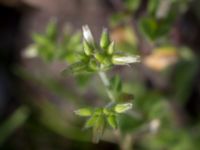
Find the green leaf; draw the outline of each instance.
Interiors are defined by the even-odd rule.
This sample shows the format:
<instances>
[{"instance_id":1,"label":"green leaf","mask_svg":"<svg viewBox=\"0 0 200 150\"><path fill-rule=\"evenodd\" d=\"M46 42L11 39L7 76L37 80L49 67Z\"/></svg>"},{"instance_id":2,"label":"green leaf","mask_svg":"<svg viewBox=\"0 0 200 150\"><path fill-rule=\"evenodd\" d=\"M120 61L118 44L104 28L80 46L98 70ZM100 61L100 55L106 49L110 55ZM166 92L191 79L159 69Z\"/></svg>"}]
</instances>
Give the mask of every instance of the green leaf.
<instances>
[{"instance_id":1,"label":"green leaf","mask_svg":"<svg viewBox=\"0 0 200 150\"><path fill-rule=\"evenodd\" d=\"M122 88L122 82L119 76L118 75L114 76L112 79L111 77L110 84L110 90L111 90L118 93L119 92L121 92Z\"/></svg>"},{"instance_id":2,"label":"green leaf","mask_svg":"<svg viewBox=\"0 0 200 150\"><path fill-rule=\"evenodd\" d=\"M148 39L151 41L154 41L159 38L163 36L168 34L171 26L172 18L169 18L171 17L165 19L159 20L159 21L154 18L142 18L139 22L139 28L141 31L146 37Z\"/></svg>"},{"instance_id":3,"label":"green leaf","mask_svg":"<svg viewBox=\"0 0 200 150\"><path fill-rule=\"evenodd\" d=\"M69 66L69 70L73 73L83 73L87 71L88 67L84 62L78 62L76 63L75 63Z\"/></svg>"},{"instance_id":4,"label":"green leaf","mask_svg":"<svg viewBox=\"0 0 200 150\"><path fill-rule=\"evenodd\" d=\"M51 20L47 27L46 32L47 38L51 41L55 41L57 38L57 25L55 20Z\"/></svg>"},{"instance_id":5,"label":"green leaf","mask_svg":"<svg viewBox=\"0 0 200 150\"><path fill-rule=\"evenodd\" d=\"M148 3L147 10L150 15L155 15L160 2L160 0L149 0Z\"/></svg>"},{"instance_id":6,"label":"green leaf","mask_svg":"<svg viewBox=\"0 0 200 150\"><path fill-rule=\"evenodd\" d=\"M0 145L4 143L9 136L18 128L24 124L29 116L30 115L29 110L26 106L22 106L18 108L7 120L0 125Z\"/></svg>"},{"instance_id":7,"label":"green leaf","mask_svg":"<svg viewBox=\"0 0 200 150\"><path fill-rule=\"evenodd\" d=\"M92 115L93 111L91 108L81 108L83 109L79 109L73 112L75 113L75 114L83 117L87 117Z\"/></svg>"},{"instance_id":8,"label":"green leaf","mask_svg":"<svg viewBox=\"0 0 200 150\"><path fill-rule=\"evenodd\" d=\"M105 127L106 124L104 115L100 114L102 115L99 115L93 127L93 141L94 143L98 143L103 134Z\"/></svg>"},{"instance_id":9,"label":"green leaf","mask_svg":"<svg viewBox=\"0 0 200 150\"><path fill-rule=\"evenodd\" d=\"M123 3L126 9L128 9L130 11L136 11L138 8L140 4L141 0L123 0Z\"/></svg>"},{"instance_id":10,"label":"green leaf","mask_svg":"<svg viewBox=\"0 0 200 150\"><path fill-rule=\"evenodd\" d=\"M92 70L90 71L95 71L99 70L99 64L95 59L91 59L89 63L89 68Z\"/></svg>"},{"instance_id":11,"label":"green leaf","mask_svg":"<svg viewBox=\"0 0 200 150\"><path fill-rule=\"evenodd\" d=\"M114 108L115 112L120 113L126 112L127 111L131 109L132 107L132 103L125 103L121 104L117 104Z\"/></svg>"},{"instance_id":12,"label":"green leaf","mask_svg":"<svg viewBox=\"0 0 200 150\"><path fill-rule=\"evenodd\" d=\"M90 117L86 122L84 126L84 128L87 128L85 129L93 127L95 124L98 118L98 115L94 115Z\"/></svg>"},{"instance_id":13,"label":"green leaf","mask_svg":"<svg viewBox=\"0 0 200 150\"><path fill-rule=\"evenodd\" d=\"M116 115L110 115L107 117L107 121L110 126L114 129L116 129L118 126Z\"/></svg>"}]
</instances>

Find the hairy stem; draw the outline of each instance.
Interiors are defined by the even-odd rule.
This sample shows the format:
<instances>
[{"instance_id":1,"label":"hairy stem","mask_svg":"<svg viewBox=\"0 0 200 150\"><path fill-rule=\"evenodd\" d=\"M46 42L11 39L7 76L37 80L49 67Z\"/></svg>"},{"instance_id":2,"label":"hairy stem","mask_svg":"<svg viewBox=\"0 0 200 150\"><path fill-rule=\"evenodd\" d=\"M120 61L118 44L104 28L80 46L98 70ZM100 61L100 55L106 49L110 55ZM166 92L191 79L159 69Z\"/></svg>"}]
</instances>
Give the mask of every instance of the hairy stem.
<instances>
[{"instance_id":1,"label":"hairy stem","mask_svg":"<svg viewBox=\"0 0 200 150\"><path fill-rule=\"evenodd\" d=\"M115 102L115 98L111 91L110 92L109 86L110 88L110 83L108 78L106 74L104 73L106 72L99 72L98 74L100 78L106 89L107 94L111 101L112 102L107 105L108 107L114 103Z\"/></svg>"}]
</instances>

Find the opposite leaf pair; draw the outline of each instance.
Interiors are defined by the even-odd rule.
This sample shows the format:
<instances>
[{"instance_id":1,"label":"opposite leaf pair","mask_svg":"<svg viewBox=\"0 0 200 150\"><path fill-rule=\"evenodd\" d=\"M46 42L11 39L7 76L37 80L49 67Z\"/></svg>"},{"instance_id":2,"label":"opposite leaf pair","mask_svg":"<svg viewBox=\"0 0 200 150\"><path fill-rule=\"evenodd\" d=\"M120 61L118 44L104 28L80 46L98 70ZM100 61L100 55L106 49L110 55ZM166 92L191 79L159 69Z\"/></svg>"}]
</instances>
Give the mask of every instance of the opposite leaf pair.
<instances>
[{"instance_id":1,"label":"opposite leaf pair","mask_svg":"<svg viewBox=\"0 0 200 150\"><path fill-rule=\"evenodd\" d=\"M122 104L118 104L111 108L98 108L94 109L88 108L83 108L75 111L75 114L84 117L89 117L89 118L86 122L84 128L93 128L93 141L94 143L98 143L100 138L102 137L104 130L106 126L107 125L111 126L114 130L115 129L118 127L118 123L117 118L118 114L123 113L127 111L132 108L132 104L130 103L124 103Z\"/></svg>"}]
</instances>

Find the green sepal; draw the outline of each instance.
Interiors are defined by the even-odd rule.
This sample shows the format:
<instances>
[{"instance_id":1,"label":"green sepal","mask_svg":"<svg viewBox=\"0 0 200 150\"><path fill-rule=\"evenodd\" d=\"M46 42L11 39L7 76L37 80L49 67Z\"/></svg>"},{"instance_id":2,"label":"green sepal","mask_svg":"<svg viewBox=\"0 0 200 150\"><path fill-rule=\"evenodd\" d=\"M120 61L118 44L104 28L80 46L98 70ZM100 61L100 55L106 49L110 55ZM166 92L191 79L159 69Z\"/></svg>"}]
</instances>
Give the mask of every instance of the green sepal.
<instances>
[{"instance_id":1,"label":"green sepal","mask_svg":"<svg viewBox=\"0 0 200 150\"><path fill-rule=\"evenodd\" d=\"M110 43L110 40L109 35L107 31L107 29L103 29L102 34L100 40L100 45L102 49L107 49Z\"/></svg>"},{"instance_id":2,"label":"green sepal","mask_svg":"<svg viewBox=\"0 0 200 150\"><path fill-rule=\"evenodd\" d=\"M88 56L92 55L93 49L91 45L85 40L83 40L83 45L84 53Z\"/></svg>"},{"instance_id":3,"label":"green sepal","mask_svg":"<svg viewBox=\"0 0 200 150\"><path fill-rule=\"evenodd\" d=\"M107 49L107 53L110 55L112 55L114 51L114 41L112 41L109 45Z\"/></svg>"},{"instance_id":4,"label":"green sepal","mask_svg":"<svg viewBox=\"0 0 200 150\"><path fill-rule=\"evenodd\" d=\"M114 129L116 129L118 126L117 119L116 115L110 115L107 117L107 121L110 126Z\"/></svg>"},{"instance_id":5,"label":"green sepal","mask_svg":"<svg viewBox=\"0 0 200 150\"><path fill-rule=\"evenodd\" d=\"M80 108L82 109L75 110L74 113L79 116L86 117L91 116L93 112L94 111L90 108Z\"/></svg>"}]
</instances>

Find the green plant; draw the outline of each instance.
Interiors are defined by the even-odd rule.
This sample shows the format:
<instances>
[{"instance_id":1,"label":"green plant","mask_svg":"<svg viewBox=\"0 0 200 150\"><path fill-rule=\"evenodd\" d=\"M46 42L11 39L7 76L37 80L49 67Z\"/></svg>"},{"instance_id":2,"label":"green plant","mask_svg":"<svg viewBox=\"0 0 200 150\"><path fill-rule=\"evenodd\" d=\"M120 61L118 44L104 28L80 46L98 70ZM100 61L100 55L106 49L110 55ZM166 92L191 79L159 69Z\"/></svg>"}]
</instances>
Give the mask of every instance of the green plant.
<instances>
[{"instance_id":1,"label":"green plant","mask_svg":"<svg viewBox=\"0 0 200 150\"><path fill-rule=\"evenodd\" d=\"M119 76L114 78L111 82L106 75L106 71L112 68L113 65L127 65L131 63L135 63L140 61L140 56L130 56L115 50L114 44L113 40L111 43L109 35L106 29L103 30L99 44L95 43L91 32L88 26L83 26L83 46L84 52L81 57L79 61L74 64L71 64L70 69L73 73L86 73L90 72L97 73L102 81L104 85L109 98L110 98L110 102L104 106L95 108L94 109L88 108L83 108L75 111L75 114L84 117L89 117L85 124L84 128L93 128L93 140L96 144L101 137L107 125L110 125L114 129L118 129L118 116L123 113L132 108L132 102L127 103L123 103L123 101L118 97L125 93L121 91L122 89L122 84Z\"/></svg>"}]
</instances>

